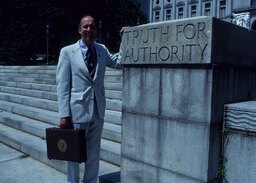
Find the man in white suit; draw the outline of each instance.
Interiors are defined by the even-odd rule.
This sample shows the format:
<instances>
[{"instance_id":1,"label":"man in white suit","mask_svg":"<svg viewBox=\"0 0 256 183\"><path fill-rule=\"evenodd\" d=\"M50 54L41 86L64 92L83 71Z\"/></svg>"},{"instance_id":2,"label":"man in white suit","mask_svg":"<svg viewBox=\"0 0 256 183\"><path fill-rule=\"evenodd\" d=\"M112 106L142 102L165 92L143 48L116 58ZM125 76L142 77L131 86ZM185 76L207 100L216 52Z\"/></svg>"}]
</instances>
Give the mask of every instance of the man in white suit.
<instances>
[{"instance_id":1,"label":"man in white suit","mask_svg":"<svg viewBox=\"0 0 256 183\"><path fill-rule=\"evenodd\" d=\"M60 54L56 72L57 90L59 108L60 118L60 128L81 128L86 129L87 143L87 160L85 164L84 178L83 183L96 183L98 178L100 143L102 130L103 126L106 103L104 85L104 78L106 66L113 68L123 68L119 61L120 55L111 55L104 45L96 43L95 38L97 31L96 23L94 18L90 16L83 16L80 22L79 31L81 38L77 43L62 48ZM67 176L68 182L77 183L79 182L79 163L69 162L67 164Z\"/></svg>"}]
</instances>

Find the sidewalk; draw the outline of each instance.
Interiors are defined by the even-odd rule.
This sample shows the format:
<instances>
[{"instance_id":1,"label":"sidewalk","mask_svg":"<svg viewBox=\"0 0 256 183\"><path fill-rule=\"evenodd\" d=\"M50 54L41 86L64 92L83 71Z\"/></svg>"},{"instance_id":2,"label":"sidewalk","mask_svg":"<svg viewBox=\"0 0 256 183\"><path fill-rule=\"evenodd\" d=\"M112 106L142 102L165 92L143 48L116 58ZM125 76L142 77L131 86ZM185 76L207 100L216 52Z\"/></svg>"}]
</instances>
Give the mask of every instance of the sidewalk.
<instances>
[{"instance_id":1,"label":"sidewalk","mask_svg":"<svg viewBox=\"0 0 256 183\"><path fill-rule=\"evenodd\" d=\"M28 156L16 150L5 145L0 142L0 182L3 183L65 183L66 181L66 175L44 164L39 162Z\"/></svg>"}]
</instances>

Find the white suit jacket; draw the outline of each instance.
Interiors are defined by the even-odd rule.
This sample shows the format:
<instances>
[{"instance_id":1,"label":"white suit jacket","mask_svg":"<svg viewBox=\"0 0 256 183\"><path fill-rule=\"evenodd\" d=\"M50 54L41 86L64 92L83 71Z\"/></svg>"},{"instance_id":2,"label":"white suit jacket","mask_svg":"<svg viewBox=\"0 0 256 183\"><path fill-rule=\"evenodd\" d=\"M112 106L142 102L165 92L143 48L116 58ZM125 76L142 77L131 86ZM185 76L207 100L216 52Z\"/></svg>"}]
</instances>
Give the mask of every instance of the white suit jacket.
<instances>
[{"instance_id":1,"label":"white suit jacket","mask_svg":"<svg viewBox=\"0 0 256 183\"><path fill-rule=\"evenodd\" d=\"M102 44L94 43L97 55L97 61L96 72L93 79L90 76L85 62L83 58L82 52L78 41L77 43L67 46L61 49L58 63L56 73L57 91L59 110L60 117L71 117L72 121L76 123L90 122L92 118L93 114L93 106L94 102L92 98L95 96L96 98L98 113L100 119L104 118L106 104L104 84L104 78L106 66L113 68L122 68L118 54L114 55L110 54L106 47Z\"/></svg>"}]
</instances>

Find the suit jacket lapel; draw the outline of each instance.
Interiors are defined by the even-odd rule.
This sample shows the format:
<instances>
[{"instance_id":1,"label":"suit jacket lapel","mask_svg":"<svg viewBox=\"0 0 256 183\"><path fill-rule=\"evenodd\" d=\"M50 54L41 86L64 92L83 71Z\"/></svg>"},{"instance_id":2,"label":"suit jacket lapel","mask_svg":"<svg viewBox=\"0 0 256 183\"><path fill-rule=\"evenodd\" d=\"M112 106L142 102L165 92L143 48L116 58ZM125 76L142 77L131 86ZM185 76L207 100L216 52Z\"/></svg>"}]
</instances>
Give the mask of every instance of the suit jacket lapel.
<instances>
[{"instance_id":1,"label":"suit jacket lapel","mask_svg":"<svg viewBox=\"0 0 256 183\"><path fill-rule=\"evenodd\" d=\"M102 59L101 58L101 54L100 49L99 49L97 44L95 42L95 48L97 56L97 62L96 69L95 73L94 80L96 80L98 75L99 75L101 64L102 63L100 63Z\"/></svg>"},{"instance_id":2,"label":"suit jacket lapel","mask_svg":"<svg viewBox=\"0 0 256 183\"><path fill-rule=\"evenodd\" d=\"M92 80L92 79L89 74L89 72L86 65L84 60L83 55L80 48L79 41L74 45L74 46L73 50L72 50L74 54L73 57L74 60L78 65L84 72L86 77L90 80Z\"/></svg>"}]
</instances>

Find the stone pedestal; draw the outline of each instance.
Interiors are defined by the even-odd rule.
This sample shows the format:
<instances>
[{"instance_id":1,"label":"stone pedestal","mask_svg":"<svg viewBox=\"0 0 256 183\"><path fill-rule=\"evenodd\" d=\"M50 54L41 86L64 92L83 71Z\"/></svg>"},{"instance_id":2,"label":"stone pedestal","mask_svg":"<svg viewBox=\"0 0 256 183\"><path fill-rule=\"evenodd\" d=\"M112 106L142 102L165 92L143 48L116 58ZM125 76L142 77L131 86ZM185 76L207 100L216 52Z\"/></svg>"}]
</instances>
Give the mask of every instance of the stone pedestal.
<instances>
[{"instance_id":1,"label":"stone pedestal","mask_svg":"<svg viewBox=\"0 0 256 183\"><path fill-rule=\"evenodd\" d=\"M124 66L123 103L122 119L121 183L196 183L217 182L216 175L220 156L221 144L221 132L223 121L224 104L234 102L246 100L250 91L256 89L256 54L255 49L256 33L240 27L209 17L197 18L143 25L126 29L122 39L122 62Z\"/></svg>"}]
</instances>

